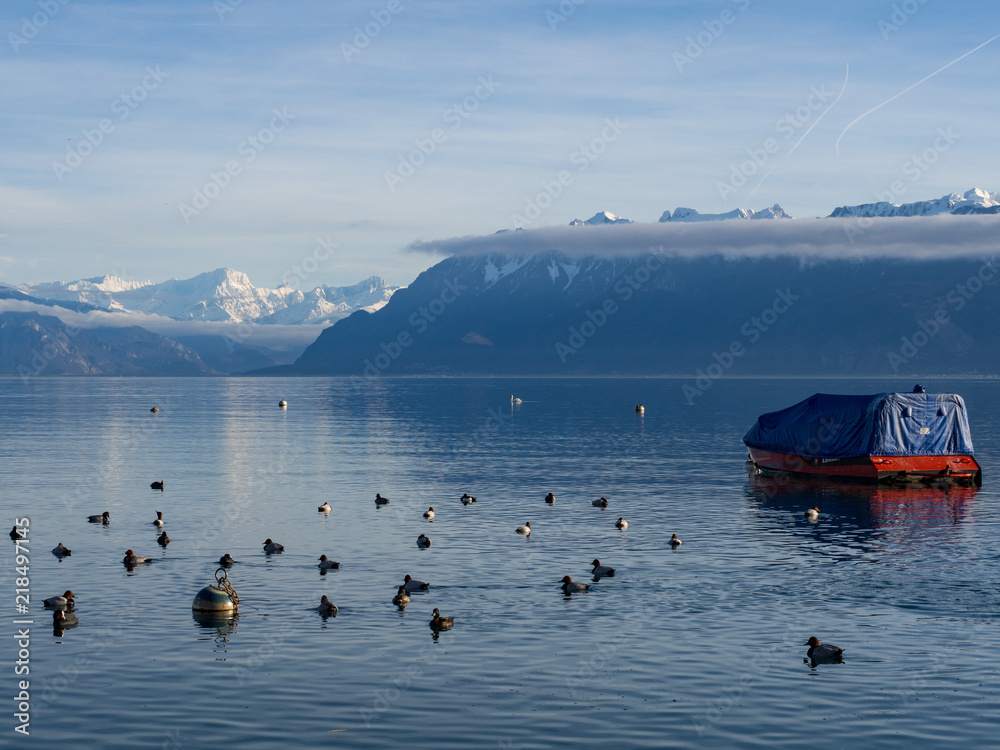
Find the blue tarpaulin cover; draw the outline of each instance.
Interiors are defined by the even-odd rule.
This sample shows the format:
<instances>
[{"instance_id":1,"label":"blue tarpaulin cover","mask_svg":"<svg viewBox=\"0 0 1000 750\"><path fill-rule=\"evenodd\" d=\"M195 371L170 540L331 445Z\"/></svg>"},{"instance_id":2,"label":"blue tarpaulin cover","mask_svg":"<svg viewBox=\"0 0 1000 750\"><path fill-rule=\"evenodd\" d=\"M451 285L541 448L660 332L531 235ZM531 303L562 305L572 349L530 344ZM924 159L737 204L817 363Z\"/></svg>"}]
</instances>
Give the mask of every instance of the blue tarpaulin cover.
<instances>
[{"instance_id":1,"label":"blue tarpaulin cover","mask_svg":"<svg viewBox=\"0 0 1000 750\"><path fill-rule=\"evenodd\" d=\"M845 395L815 394L801 402L780 411L763 414L743 438L746 445L759 449L816 458L846 458L860 456L943 455L973 455L973 447L964 400L956 394L916 393L882 393L873 395Z\"/></svg>"}]
</instances>

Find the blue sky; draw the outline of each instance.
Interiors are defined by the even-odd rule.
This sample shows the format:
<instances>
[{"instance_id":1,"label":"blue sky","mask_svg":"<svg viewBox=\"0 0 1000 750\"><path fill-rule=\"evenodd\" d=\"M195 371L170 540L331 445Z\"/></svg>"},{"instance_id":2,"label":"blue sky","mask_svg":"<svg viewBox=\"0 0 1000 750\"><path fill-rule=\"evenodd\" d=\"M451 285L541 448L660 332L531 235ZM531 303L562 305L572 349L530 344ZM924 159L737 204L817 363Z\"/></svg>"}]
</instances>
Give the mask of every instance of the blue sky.
<instances>
[{"instance_id":1,"label":"blue sky","mask_svg":"<svg viewBox=\"0 0 1000 750\"><path fill-rule=\"evenodd\" d=\"M297 286L353 283L373 273L405 285L436 258L406 250L410 243L510 229L529 215L531 228L560 225L605 210L646 223L681 205L714 212L779 204L798 219L827 214L836 206L890 198L898 204L976 187L1000 191L1000 149L996 147L998 38L896 99L889 99L1000 33L1000 7L993 3L720 0L716 2L597 0L556 2L399 0L277 3L260 0L181 0L120 3L38 0L4 3L0 9L0 65L2 69L0 204L0 279L14 283L113 275L160 282L226 266L245 271L258 286L275 286L305 261L311 270Z\"/></svg>"}]
</instances>

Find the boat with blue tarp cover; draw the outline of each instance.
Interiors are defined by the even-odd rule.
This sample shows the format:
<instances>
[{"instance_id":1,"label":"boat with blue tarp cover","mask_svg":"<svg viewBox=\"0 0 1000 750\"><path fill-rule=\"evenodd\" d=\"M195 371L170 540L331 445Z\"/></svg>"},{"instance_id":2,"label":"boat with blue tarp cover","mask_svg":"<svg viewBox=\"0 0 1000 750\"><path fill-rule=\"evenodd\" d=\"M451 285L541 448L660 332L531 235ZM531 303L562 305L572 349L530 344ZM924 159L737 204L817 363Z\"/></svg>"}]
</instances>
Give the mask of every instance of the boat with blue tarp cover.
<instances>
[{"instance_id":1,"label":"boat with blue tarp cover","mask_svg":"<svg viewBox=\"0 0 1000 750\"><path fill-rule=\"evenodd\" d=\"M927 393L918 385L912 393L883 393L871 395L839 395L818 393L786 409L761 415L743 438L751 456L747 467L760 472L782 472L834 478L892 483L911 482L981 485L983 471L975 459L965 403L957 394Z\"/></svg>"}]
</instances>

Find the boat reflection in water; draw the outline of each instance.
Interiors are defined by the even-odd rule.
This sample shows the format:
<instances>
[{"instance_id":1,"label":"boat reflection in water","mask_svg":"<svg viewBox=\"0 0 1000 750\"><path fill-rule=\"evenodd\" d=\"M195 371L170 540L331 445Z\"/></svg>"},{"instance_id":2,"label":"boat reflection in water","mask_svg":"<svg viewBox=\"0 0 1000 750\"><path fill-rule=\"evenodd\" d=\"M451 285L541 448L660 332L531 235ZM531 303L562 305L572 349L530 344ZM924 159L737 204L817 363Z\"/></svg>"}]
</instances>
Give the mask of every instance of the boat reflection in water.
<instances>
[{"instance_id":1,"label":"boat reflection in water","mask_svg":"<svg viewBox=\"0 0 1000 750\"><path fill-rule=\"evenodd\" d=\"M979 487L956 485L944 482L934 485L909 485L899 486L859 483L810 478L778 473L769 475L750 473L746 493L748 500L759 507L789 511L806 527L817 522L805 519L805 510L819 507L821 524L878 530L906 526L908 533L929 528L968 523L971 504L979 491Z\"/></svg>"}]
</instances>

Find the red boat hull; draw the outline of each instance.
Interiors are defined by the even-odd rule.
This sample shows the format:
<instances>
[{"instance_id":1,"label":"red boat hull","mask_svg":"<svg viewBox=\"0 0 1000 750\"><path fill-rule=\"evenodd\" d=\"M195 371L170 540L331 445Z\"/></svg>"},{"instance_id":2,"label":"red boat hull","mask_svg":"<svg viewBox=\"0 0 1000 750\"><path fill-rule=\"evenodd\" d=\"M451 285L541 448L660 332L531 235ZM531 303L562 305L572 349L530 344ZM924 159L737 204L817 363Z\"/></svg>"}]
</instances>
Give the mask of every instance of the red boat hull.
<instances>
[{"instance_id":1,"label":"red boat hull","mask_svg":"<svg viewBox=\"0 0 1000 750\"><path fill-rule=\"evenodd\" d=\"M930 456L926 455L896 456L861 456L842 459L822 459L775 452L749 447L750 457L756 469L764 472L773 471L821 477L884 483L907 482L947 482L958 484L980 486L982 479L981 467L971 455Z\"/></svg>"}]
</instances>

